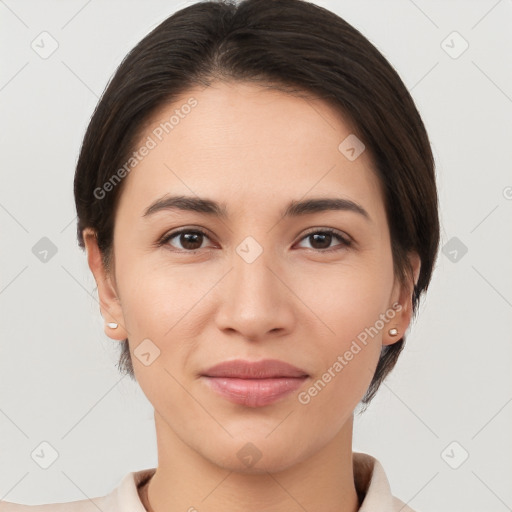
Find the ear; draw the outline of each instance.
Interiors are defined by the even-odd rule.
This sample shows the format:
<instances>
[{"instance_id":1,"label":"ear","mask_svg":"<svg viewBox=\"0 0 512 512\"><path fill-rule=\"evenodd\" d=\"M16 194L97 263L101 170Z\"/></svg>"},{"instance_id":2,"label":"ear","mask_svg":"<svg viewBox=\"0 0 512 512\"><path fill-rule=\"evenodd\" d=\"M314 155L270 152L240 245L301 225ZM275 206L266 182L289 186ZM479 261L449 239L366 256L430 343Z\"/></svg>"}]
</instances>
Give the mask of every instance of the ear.
<instances>
[{"instance_id":1,"label":"ear","mask_svg":"<svg viewBox=\"0 0 512 512\"><path fill-rule=\"evenodd\" d=\"M82 231L87 254L88 264L94 276L97 286L100 305L100 312L105 320L105 332L107 336L116 340L123 341L128 337L121 306L115 284L115 281L111 273L107 272L103 264L101 252L98 246L96 232L91 228L86 228ZM112 328L107 325L112 321L118 324L118 328Z\"/></svg>"},{"instance_id":2,"label":"ear","mask_svg":"<svg viewBox=\"0 0 512 512\"><path fill-rule=\"evenodd\" d=\"M396 312L395 316L387 323L384 329L382 339L382 345L390 345L402 339L411 321L413 312L412 301L414 287L418 280L421 266L421 260L417 253L413 252L409 254L409 260L412 271L412 275L408 274L406 284L400 283L396 278L389 307ZM397 334L393 336L388 331L393 328L397 330Z\"/></svg>"}]
</instances>

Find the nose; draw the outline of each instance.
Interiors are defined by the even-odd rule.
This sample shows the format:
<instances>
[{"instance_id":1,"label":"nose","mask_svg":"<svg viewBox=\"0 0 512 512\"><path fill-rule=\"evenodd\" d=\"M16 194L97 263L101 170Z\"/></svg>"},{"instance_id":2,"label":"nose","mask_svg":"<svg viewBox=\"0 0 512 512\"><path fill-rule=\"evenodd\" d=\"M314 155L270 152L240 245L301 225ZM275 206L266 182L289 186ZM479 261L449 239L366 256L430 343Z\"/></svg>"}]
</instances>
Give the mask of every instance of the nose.
<instances>
[{"instance_id":1,"label":"nose","mask_svg":"<svg viewBox=\"0 0 512 512\"><path fill-rule=\"evenodd\" d=\"M223 281L219 293L219 305L217 310L216 319L218 328L224 331L236 332L242 337L252 341L259 340L269 336L282 336L291 331L296 317L294 309L294 297L281 266L277 265L275 255L264 250L255 260L250 263L235 253L232 260L233 267Z\"/></svg>"}]
</instances>

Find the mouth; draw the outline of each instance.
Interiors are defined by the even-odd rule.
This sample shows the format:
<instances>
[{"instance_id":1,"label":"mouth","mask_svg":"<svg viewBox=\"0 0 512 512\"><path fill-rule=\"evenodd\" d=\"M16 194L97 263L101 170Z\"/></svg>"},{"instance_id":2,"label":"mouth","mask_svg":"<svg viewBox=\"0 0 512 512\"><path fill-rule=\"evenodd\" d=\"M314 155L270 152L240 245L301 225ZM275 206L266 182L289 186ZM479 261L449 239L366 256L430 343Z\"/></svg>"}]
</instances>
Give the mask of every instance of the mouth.
<instances>
[{"instance_id":1,"label":"mouth","mask_svg":"<svg viewBox=\"0 0 512 512\"><path fill-rule=\"evenodd\" d=\"M237 378L242 379L261 379L284 378L295 378L308 376L307 372L286 362L275 359L267 359L253 362L239 359L221 362L200 374L209 377Z\"/></svg>"},{"instance_id":2,"label":"mouth","mask_svg":"<svg viewBox=\"0 0 512 512\"><path fill-rule=\"evenodd\" d=\"M240 360L226 361L214 366L200 374L201 379L208 385L210 389L231 402L248 407L261 407L276 402L300 387L310 376L303 370L280 360L269 359L255 362Z\"/></svg>"}]
</instances>

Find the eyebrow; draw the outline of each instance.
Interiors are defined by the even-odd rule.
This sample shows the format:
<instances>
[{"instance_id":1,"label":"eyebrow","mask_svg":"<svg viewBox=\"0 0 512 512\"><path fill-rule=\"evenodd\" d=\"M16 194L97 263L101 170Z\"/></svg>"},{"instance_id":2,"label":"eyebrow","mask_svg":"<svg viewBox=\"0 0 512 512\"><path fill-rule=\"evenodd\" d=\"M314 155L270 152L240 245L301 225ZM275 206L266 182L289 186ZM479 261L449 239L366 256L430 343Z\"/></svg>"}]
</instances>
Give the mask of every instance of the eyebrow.
<instances>
[{"instance_id":1,"label":"eyebrow","mask_svg":"<svg viewBox=\"0 0 512 512\"><path fill-rule=\"evenodd\" d=\"M224 219L228 219L228 213L225 205L209 199L189 196L164 196L153 203L145 210L142 217L146 218L160 211L167 211L176 210L197 212ZM310 199L298 201L292 200L281 213L281 217L293 217L326 211L350 211L361 215L367 220L371 222L371 217L363 207L352 200L340 198L314 198Z\"/></svg>"}]
</instances>

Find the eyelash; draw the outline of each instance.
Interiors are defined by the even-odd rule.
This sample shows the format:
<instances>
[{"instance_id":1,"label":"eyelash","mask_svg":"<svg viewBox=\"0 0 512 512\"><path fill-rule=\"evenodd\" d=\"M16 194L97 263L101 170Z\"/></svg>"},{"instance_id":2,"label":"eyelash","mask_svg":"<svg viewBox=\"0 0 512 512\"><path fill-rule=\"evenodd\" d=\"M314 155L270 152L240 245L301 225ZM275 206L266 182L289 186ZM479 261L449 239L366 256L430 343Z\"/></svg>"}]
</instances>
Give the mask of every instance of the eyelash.
<instances>
[{"instance_id":1,"label":"eyelash","mask_svg":"<svg viewBox=\"0 0 512 512\"><path fill-rule=\"evenodd\" d=\"M334 236L340 242L342 247L327 249L309 249L316 252L323 253L329 253L338 251L352 246L352 240L343 235L339 232L331 228L326 228L324 229L316 229L306 233L300 240L301 241L315 234L328 234ZM209 239L210 238L206 232L197 228L192 229L190 228L184 228L165 235L157 242L157 246L160 247L166 244L172 239L184 233L200 234ZM195 254L202 249L190 250L184 250L171 248L175 252L182 253Z\"/></svg>"}]
</instances>

